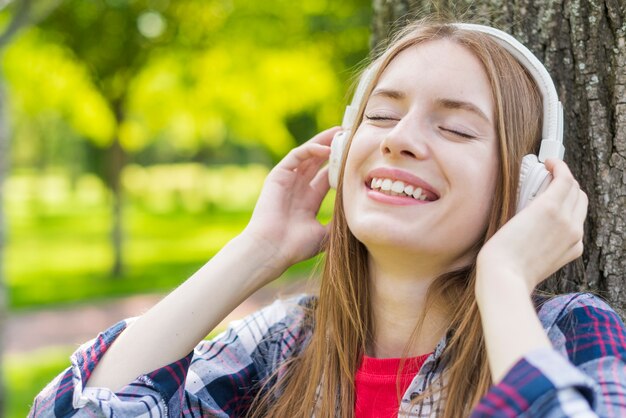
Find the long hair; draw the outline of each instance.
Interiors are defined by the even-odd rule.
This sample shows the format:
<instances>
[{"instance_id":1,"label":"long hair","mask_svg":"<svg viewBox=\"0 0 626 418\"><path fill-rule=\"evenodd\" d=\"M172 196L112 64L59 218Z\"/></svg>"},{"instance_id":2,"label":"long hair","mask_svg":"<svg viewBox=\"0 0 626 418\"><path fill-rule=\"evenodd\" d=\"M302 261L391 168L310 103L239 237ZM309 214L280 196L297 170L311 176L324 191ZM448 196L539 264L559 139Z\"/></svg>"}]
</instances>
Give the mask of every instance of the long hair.
<instances>
[{"instance_id":1,"label":"long hair","mask_svg":"<svg viewBox=\"0 0 626 418\"><path fill-rule=\"evenodd\" d=\"M316 308L307 314L314 331L306 347L281 367L280 378L272 377L272 384L263 386L252 405L249 415L253 417L310 417L313 413L318 418L353 417L355 404L354 377L366 346L373 334L367 250L354 236L348 227L344 212L342 187L344 175L340 175L331 228L326 246L326 257L321 276L320 293ZM481 62L489 80L495 105L494 116L499 152L499 171L487 226L481 238L474 246L474 255L486 241L515 214L516 197L521 159L527 153L536 152L541 130L542 108L541 98L533 80L517 60L487 35L459 29L444 23L428 21L418 21L405 28L395 36L389 47L375 60L377 71L365 95L367 99L386 66L402 51L430 40L449 39L470 50ZM429 288L425 307L408 344L414 340L428 311L436 301L444 300L451 308L447 344L441 356L445 369L445 380L429 386L424 393L412 400L412 405L439 391L441 404L437 409L444 418L466 417L492 384L479 313L474 293L476 256L469 264L437 278ZM366 100L362 101L352 132L361 124Z\"/></svg>"}]
</instances>

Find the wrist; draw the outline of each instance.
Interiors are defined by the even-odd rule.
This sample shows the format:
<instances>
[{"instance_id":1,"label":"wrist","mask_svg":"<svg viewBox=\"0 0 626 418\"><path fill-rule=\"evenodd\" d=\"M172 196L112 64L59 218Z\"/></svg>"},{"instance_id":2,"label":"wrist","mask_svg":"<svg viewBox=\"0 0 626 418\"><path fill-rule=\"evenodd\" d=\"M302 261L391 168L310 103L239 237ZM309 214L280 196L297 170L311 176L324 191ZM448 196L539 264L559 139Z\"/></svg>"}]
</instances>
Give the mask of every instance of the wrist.
<instances>
[{"instance_id":1,"label":"wrist","mask_svg":"<svg viewBox=\"0 0 626 418\"><path fill-rule=\"evenodd\" d=\"M515 363L529 352L540 347L549 348L551 344L537 315L530 296L531 290L523 277L512 269L495 268L492 264L489 269L477 263L475 290L476 299L480 314L490 369L494 383L498 383L506 374Z\"/></svg>"},{"instance_id":2,"label":"wrist","mask_svg":"<svg viewBox=\"0 0 626 418\"><path fill-rule=\"evenodd\" d=\"M532 288L528 285L528 281L518 272L513 269L506 268L487 263L482 263L477 261L476 272L475 291L476 299L479 304L486 300L507 298L511 296L522 295L527 298L532 294Z\"/></svg>"},{"instance_id":3,"label":"wrist","mask_svg":"<svg viewBox=\"0 0 626 418\"><path fill-rule=\"evenodd\" d=\"M270 240L265 238L259 234L247 228L231 242L235 245L240 246L242 253L241 259L246 263L256 266L255 271L257 271L259 277L255 279L265 284L278 277L291 265L282 254L279 247Z\"/></svg>"}]
</instances>

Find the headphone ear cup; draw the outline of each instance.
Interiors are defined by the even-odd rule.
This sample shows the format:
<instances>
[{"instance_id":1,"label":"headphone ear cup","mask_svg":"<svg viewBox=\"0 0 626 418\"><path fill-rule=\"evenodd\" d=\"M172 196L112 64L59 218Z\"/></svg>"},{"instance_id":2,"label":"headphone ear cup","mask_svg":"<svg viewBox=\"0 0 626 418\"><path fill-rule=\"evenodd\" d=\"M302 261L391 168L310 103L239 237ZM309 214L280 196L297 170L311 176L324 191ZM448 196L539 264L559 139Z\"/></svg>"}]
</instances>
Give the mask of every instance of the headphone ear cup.
<instances>
[{"instance_id":1,"label":"headphone ear cup","mask_svg":"<svg viewBox=\"0 0 626 418\"><path fill-rule=\"evenodd\" d=\"M538 159L536 155L529 154L523 157L520 173L518 189L517 209L515 213L518 213L532 201L533 199L547 188L552 179L552 175Z\"/></svg>"},{"instance_id":2,"label":"headphone ear cup","mask_svg":"<svg viewBox=\"0 0 626 418\"><path fill-rule=\"evenodd\" d=\"M342 130L335 134L331 143L331 150L329 160L329 183L332 188L336 189L338 185L340 171L347 140L350 130Z\"/></svg>"}]
</instances>

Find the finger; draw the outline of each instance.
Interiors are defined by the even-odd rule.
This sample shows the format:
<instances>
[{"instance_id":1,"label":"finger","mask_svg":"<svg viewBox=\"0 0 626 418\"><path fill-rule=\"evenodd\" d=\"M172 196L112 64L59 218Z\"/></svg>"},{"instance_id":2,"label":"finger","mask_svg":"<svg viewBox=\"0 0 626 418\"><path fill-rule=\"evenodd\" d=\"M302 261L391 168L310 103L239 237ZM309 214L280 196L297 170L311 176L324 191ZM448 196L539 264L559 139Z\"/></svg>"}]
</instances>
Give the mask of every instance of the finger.
<instances>
[{"instance_id":1,"label":"finger","mask_svg":"<svg viewBox=\"0 0 626 418\"><path fill-rule=\"evenodd\" d=\"M588 198L586 194L581 190L578 191L579 194L573 214L573 220L579 224L583 226L587 215L588 207Z\"/></svg>"},{"instance_id":2,"label":"finger","mask_svg":"<svg viewBox=\"0 0 626 418\"><path fill-rule=\"evenodd\" d=\"M306 143L291 150L277 166L279 169L294 170L300 166L305 162L313 158L319 158L323 161L327 160L330 154L330 148L329 146L316 143Z\"/></svg>"},{"instance_id":3,"label":"finger","mask_svg":"<svg viewBox=\"0 0 626 418\"><path fill-rule=\"evenodd\" d=\"M342 129L338 126L337 126L325 130L319 133L303 144L291 150L282 161L285 168L293 170L294 169L305 160L314 156L320 156L327 159L330 152L330 144L335 134Z\"/></svg>"},{"instance_id":4,"label":"finger","mask_svg":"<svg viewBox=\"0 0 626 418\"><path fill-rule=\"evenodd\" d=\"M317 171L313 179L305 186L298 184L297 190L299 195L302 196L298 201L297 205L298 207L317 214L322 202L330 188L328 177L328 168L325 167Z\"/></svg>"},{"instance_id":5,"label":"finger","mask_svg":"<svg viewBox=\"0 0 626 418\"><path fill-rule=\"evenodd\" d=\"M336 126L325 130L317 134L305 143L318 143L324 145L330 145L335 134L342 129L340 126Z\"/></svg>"},{"instance_id":6,"label":"finger","mask_svg":"<svg viewBox=\"0 0 626 418\"><path fill-rule=\"evenodd\" d=\"M582 239L581 241L576 242L570 246L562 249L564 250L560 255L556 264L555 262L555 270L549 273L551 274L562 268L571 262L575 260L581 256L584 249Z\"/></svg>"},{"instance_id":7,"label":"finger","mask_svg":"<svg viewBox=\"0 0 626 418\"><path fill-rule=\"evenodd\" d=\"M311 184L315 179L320 177L319 173L326 162L326 158L314 157L307 160L294 170L293 172L297 174L295 178L294 189L301 191L306 196L313 192L311 188Z\"/></svg>"},{"instance_id":8,"label":"finger","mask_svg":"<svg viewBox=\"0 0 626 418\"><path fill-rule=\"evenodd\" d=\"M569 182L570 182L570 188L562 202L562 208L565 213L570 213L574 211L576 207L581 192L580 187L577 181L572 178Z\"/></svg>"},{"instance_id":9,"label":"finger","mask_svg":"<svg viewBox=\"0 0 626 418\"><path fill-rule=\"evenodd\" d=\"M545 163L546 169L551 173L553 178L546 191L548 196L552 196L552 198L560 202L565 200L571 190L573 182L575 182L574 178L566 164L562 161L557 159L547 159Z\"/></svg>"},{"instance_id":10,"label":"finger","mask_svg":"<svg viewBox=\"0 0 626 418\"><path fill-rule=\"evenodd\" d=\"M545 163L546 168L552 173L554 181L556 181L555 186L557 186L558 191L563 193L562 198L562 207L565 212L574 211L578 200L581 194L580 186L574 177L566 163L557 159L548 159Z\"/></svg>"},{"instance_id":11,"label":"finger","mask_svg":"<svg viewBox=\"0 0 626 418\"><path fill-rule=\"evenodd\" d=\"M328 168L327 166L318 171L318 172L311 182L310 184L311 188L317 196L321 196L323 198L328 192L330 188L328 173Z\"/></svg>"},{"instance_id":12,"label":"finger","mask_svg":"<svg viewBox=\"0 0 626 418\"><path fill-rule=\"evenodd\" d=\"M566 252L565 256L565 260L563 263L563 265L575 260L581 256L582 256L584 249L584 245L582 239L572 245Z\"/></svg>"},{"instance_id":13,"label":"finger","mask_svg":"<svg viewBox=\"0 0 626 418\"><path fill-rule=\"evenodd\" d=\"M567 258L566 263L578 257L582 254L583 247L582 244L584 236L584 224L586 216L588 203L586 194L578 189L575 206L571 213L569 221L570 224L569 233L566 239L573 244L565 252Z\"/></svg>"},{"instance_id":14,"label":"finger","mask_svg":"<svg viewBox=\"0 0 626 418\"><path fill-rule=\"evenodd\" d=\"M545 161L544 165L548 171L550 171L554 178L565 177L573 177L572 173L567 165L564 161L554 158L550 158Z\"/></svg>"}]
</instances>

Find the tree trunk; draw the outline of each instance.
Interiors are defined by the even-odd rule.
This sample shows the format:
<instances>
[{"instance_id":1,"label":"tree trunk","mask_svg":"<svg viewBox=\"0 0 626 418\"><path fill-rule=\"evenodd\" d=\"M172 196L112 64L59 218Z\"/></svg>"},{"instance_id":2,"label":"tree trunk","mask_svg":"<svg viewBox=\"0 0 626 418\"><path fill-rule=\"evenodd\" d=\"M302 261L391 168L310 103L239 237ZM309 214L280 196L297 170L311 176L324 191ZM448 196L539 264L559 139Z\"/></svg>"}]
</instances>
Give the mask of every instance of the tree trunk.
<instances>
[{"instance_id":1,"label":"tree trunk","mask_svg":"<svg viewBox=\"0 0 626 418\"><path fill-rule=\"evenodd\" d=\"M372 45L385 44L394 24L402 25L404 21L429 15L457 16L459 20L489 24L510 33L531 49L544 64L554 80L564 109L566 161L589 198L589 209L584 240L585 250L582 260L566 266L556 279L548 281L545 285L547 289L557 292L572 291L593 291L605 297L622 316L626 316L626 174L626 5L623 0L518 0L514 3L504 0L436 1L398 0L373 0L374 13Z\"/></svg>"},{"instance_id":2,"label":"tree trunk","mask_svg":"<svg viewBox=\"0 0 626 418\"><path fill-rule=\"evenodd\" d=\"M109 187L111 191L111 242L113 253L113 262L110 275L114 278L119 278L123 273L124 268L123 257L123 194L121 180L121 174L126 161L126 155L119 141L119 136L117 133L107 153L107 179ZM123 113L121 103L114 103L114 110L117 121L117 125L120 126L123 120Z\"/></svg>"}]
</instances>

